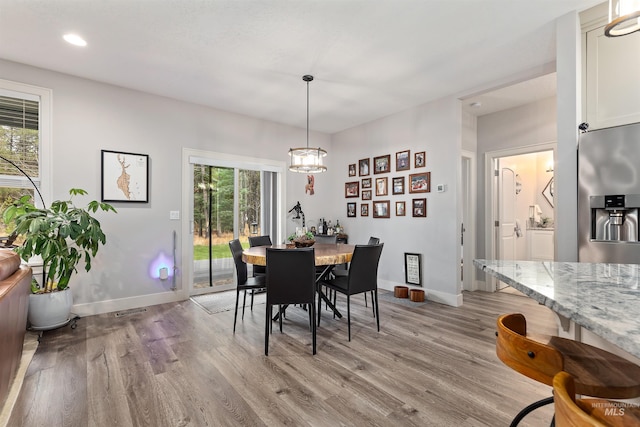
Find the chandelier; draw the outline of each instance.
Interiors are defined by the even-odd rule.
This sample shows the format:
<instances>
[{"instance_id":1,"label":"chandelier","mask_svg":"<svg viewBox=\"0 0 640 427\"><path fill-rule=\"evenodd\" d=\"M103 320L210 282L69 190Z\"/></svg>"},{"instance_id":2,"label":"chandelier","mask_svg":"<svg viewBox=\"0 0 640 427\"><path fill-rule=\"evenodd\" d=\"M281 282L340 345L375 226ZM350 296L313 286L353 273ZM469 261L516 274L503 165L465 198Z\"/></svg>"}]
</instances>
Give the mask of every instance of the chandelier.
<instances>
[{"instance_id":1,"label":"chandelier","mask_svg":"<svg viewBox=\"0 0 640 427\"><path fill-rule=\"evenodd\" d=\"M317 148L309 147L309 82L313 81L313 76L309 75L305 75L301 78L307 83L307 139L306 147L296 148L292 148L289 150L290 162L289 170L294 172L305 173L318 173L326 171L327 167L323 165L323 161L322 158L326 156L327 152L319 147Z\"/></svg>"},{"instance_id":2,"label":"chandelier","mask_svg":"<svg viewBox=\"0 0 640 427\"><path fill-rule=\"evenodd\" d=\"M630 34L636 31L640 30L640 0L609 0L609 22L605 28L605 35L609 37L616 37Z\"/></svg>"}]
</instances>

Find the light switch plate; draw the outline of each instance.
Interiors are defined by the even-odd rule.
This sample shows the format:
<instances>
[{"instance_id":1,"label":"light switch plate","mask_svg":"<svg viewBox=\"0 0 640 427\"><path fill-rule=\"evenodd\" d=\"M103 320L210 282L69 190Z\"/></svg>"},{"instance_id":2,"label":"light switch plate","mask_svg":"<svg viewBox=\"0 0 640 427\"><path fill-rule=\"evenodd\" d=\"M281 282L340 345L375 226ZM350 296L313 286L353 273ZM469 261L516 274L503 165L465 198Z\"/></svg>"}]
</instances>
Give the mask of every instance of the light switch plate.
<instances>
[{"instance_id":1,"label":"light switch plate","mask_svg":"<svg viewBox=\"0 0 640 427\"><path fill-rule=\"evenodd\" d=\"M437 184L436 188L437 192L445 192L446 188L446 185L444 184Z\"/></svg>"},{"instance_id":2,"label":"light switch plate","mask_svg":"<svg viewBox=\"0 0 640 427\"><path fill-rule=\"evenodd\" d=\"M180 218L180 211L170 211L170 220L179 220Z\"/></svg>"}]
</instances>

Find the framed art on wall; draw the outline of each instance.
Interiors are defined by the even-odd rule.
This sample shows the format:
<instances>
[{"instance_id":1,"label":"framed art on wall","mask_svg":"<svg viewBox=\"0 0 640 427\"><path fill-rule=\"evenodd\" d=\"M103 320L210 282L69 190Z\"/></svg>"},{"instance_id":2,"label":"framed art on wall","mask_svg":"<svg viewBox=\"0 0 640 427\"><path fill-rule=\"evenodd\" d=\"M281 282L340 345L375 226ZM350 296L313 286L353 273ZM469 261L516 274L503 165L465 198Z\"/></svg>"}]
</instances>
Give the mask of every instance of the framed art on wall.
<instances>
[{"instance_id":1,"label":"framed art on wall","mask_svg":"<svg viewBox=\"0 0 640 427\"><path fill-rule=\"evenodd\" d=\"M405 192L404 188L405 186L405 178L403 177L394 177L392 180L392 193L393 195L404 194Z\"/></svg>"},{"instance_id":2,"label":"framed art on wall","mask_svg":"<svg viewBox=\"0 0 640 427\"><path fill-rule=\"evenodd\" d=\"M373 217L376 218L389 218L390 216L390 204L389 200L384 200L386 201L374 201L373 204Z\"/></svg>"},{"instance_id":3,"label":"framed art on wall","mask_svg":"<svg viewBox=\"0 0 640 427\"><path fill-rule=\"evenodd\" d=\"M415 193L430 192L430 172L423 173L409 174L409 193Z\"/></svg>"},{"instance_id":4,"label":"framed art on wall","mask_svg":"<svg viewBox=\"0 0 640 427\"><path fill-rule=\"evenodd\" d=\"M376 196L384 196L388 194L388 179L389 178L386 177L382 178L376 178Z\"/></svg>"},{"instance_id":5,"label":"framed art on wall","mask_svg":"<svg viewBox=\"0 0 640 427\"><path fill-rule=\"evenodd\" d=\"M426 155L424 151L423 152L419 152L415 153L414 158L414 162L415 168L424 167L426 166Z\"/></svg>"},{"instance_id":6,"label":"framed art on wall","mask_svg":"<svg viewBox=\"0 0 640 427\"><path fill-rule=\"evenodd\" d=\"M369 216L369 204L367 203L362 203L361 206L361 216Z\"/></svg>"},{"instance_id":7,"label":"framed art on wall","mask_svg":"<svg viewBox=\"0 0 640 427\"><path fill-rule=\"evenodd\" d=\"M396 216L405 216L406 212L406 206L404 201L397 201L396 204Z\"/></svg>"},{"instance_id":8,"label":"framed art on wall","mask_svg":"<svg viewBox=\"0 0 640 427\"><path fill-rule=\"evenodd\" d=\"M372 198L372 190L363 190L362 193L362 200L371 200Z\"/></svg>"},{"instance_id":9,"label":"framed art on wall","mask_svg":"<svg viewBox=\"0 0 640 427\"><path fill-rule=\"evenodd\" d=\"M149 155L105 150L101 150L101 200L104 202L124 202L145 203L149 203Z\"/></svg>"},{"instance_id":10,"label":"framed art on wall","mask_svg":"<svg viewBox=\"0 0 640 427\"><path fill-rule=\"evenodd\" d=\"M348 169L348 175L349 177L356 176L356 164L349 164Z\"/></svg>"},{"instance_id":11,"label":"framed art on wall","mask_svg":"<svg viewBox=\"0 0 640 427\"><path fill-rule=\"evenodd\" d=\"M370 174L369 163L369 158L365 158L367 159L363 159L359 160L359 176L367 176Z\"/></svg>"},{"instance_id":12,"label":"framed art on wall","mask_svg":"<svg viewBox=\"0 0 640 427\"><path fill-rule=\"evenodd\" d=\"M356 217L356 203L354 202L351 202L347 203L347 217Z\"/></svg>"},{"instance_id":13,"label":"framed art on wall","mask_svg":"<svg viewBox=\"0 0 640 427\"><path fill-rule=\"evenodd\" d=\"M410 169L410 150L404 150L406 151L397 152L396 155L396 171L401 171Z\"/></svg>"},{"instance_id":14,"label":"framed art on wall","mask_svg":"<svg viewBox=\"0 0 640 427\"><path fill-rule=\"evenodd\" d=\"M426 198L423 198L419 199L413 199L412 202L412 211L413 217L426 217L427 215Z\"/></svg>"},{"instance_id":15,"label":"framed art on wall","mask_svg":"<svg viewBox=\"0 0 640 427\"><path fill-rule=\"evenodd\" d=\"M372 184L372 182L371 178L365 178L363 179L362 180L362 187L363 189L367 188L371 188Z\"/></svg>"},{"instance_id":16,"label":"framed art on wall","mask_svg":"<svg viewBox=\"0 0 640 427\"><path fill-rule=\"evenodd\" d=\"M345 197L348 198L355 197L359 197L359 184L358 180L353 182L349 182L345 183Z\"/></svg>"},{"instance_id":17,"label":"framed art on wall","mask_svg":"<svg viewBox=\"0 0 640 427\"><path fill-rule=\"evenodd\" d=\"M374 157L374 174L386 173L390 172L390 155L383 155L385 156Z\"/></svg>"}]
</instances>

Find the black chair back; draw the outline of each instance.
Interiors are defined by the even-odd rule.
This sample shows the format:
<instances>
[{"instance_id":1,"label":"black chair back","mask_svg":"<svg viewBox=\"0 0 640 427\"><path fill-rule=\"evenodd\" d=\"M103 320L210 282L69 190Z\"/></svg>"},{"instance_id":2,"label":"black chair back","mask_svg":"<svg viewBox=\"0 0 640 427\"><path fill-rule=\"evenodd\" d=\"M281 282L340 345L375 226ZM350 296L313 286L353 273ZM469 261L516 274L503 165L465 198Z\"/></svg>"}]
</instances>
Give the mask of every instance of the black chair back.
<instances>
[{"instance_id":1,"label":"black chair back","mask_svg":"<svg viewBox=\"0 0 640 427\"><path fill-rule=\"evenodd\" d=\"M246 283L248 278L247 265L242 259L243 248L238 238L229 242L229 247L231 251L234 261L236 269L237 275L237 281L238 285L242 285Z\"/></svg>"},{"instance_id":2,"label":"black chair back","mask_svg":"<svg viewBox=\"0 0 640 427\"><path fill-rule=\"evenodd\" d=\"M262 236L253 236L248 238L249 243L250 247L261 246L271 246L272 242L269 235L264 235ZM266 266L252 265L253 276L264 275L266 274Z\"/></svg>"},{"instance_id":3,"label":"black chair back","mask_svg":"<svg viewBox=\"0 0 640 427\"><path fill-rule=\"evenodd\" d=\"M261 246L271 246L272 242L269 235L264 235L262 236L252 236L248 238L249 243L250 247Z\"/></svg>"},{"instance_id":4,"label":"black chair back","mask_svg":"<svg viewBox=\"0 0 640 427\"><path fill-rule=\"evenodd\" d=\"M335 234L330 236L328 235L316 235L314 238L316 242L316 243L327 244L336 244L337 242L337 237Z\"/></svg>"},{"instance_id":5,"label":"black chair back","mask_svg":"<svg viewBox=\"0 0 640 427\"><path fill-rule=\"evenodd\" d=\"M273 305L280 304L313 304L315 300L315 259L314 248L283 249L267 248L266 255L267 271L266 275L267 283L267 304Z\"/></svg>"},{"instance_id":6,"label":"black chair back","mask_svg":"<svg viewBox=\"0 0 640 427\"><path fill-rule=\"evenodd\" d=\"M376 237L371 236L369 239L368 244L369 245L376 245L380 244L380 239Z\"/></svg>"},{"instance_id":7,"label":"black chair back","mask_svg":"<svg viewBox=\"0 0 640 427\"><path fill-rule=\"evenodd\" d=\"M348 293L352 295L359 293L377 289L377 279L378 267L381 254L383 248L383 244L377 245L356 245L350 264L348 276Z\"/></svg>"}]
</instances>

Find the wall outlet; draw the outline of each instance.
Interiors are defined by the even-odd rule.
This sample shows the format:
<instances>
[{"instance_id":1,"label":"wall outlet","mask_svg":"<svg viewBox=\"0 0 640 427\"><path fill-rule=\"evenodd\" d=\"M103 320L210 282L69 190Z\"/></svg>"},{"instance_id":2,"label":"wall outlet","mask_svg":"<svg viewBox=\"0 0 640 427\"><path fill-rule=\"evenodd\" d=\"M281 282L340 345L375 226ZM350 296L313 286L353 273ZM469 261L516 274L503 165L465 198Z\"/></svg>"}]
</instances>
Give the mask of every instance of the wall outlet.
<instances>
[{"instance_id":1,"label":"wall outlet","mask_svg":"<svg viewBox=\"0 0 640 427\"><path fill-rule=\"evenodd\" d=\"M436 188L437 192L445 192L446 190L446 185L444 184L437 184Z\"/></svg>"},{"instance_id":2,"label":"wall outlet","mask_svg":"<svg viewBox=\"0 0 640 427\"><path fill-rule=\"evenodd\" d=\"M170 211L170 220L179 220L180 218L180 211Z\"/></svg>"}]
</instances>

